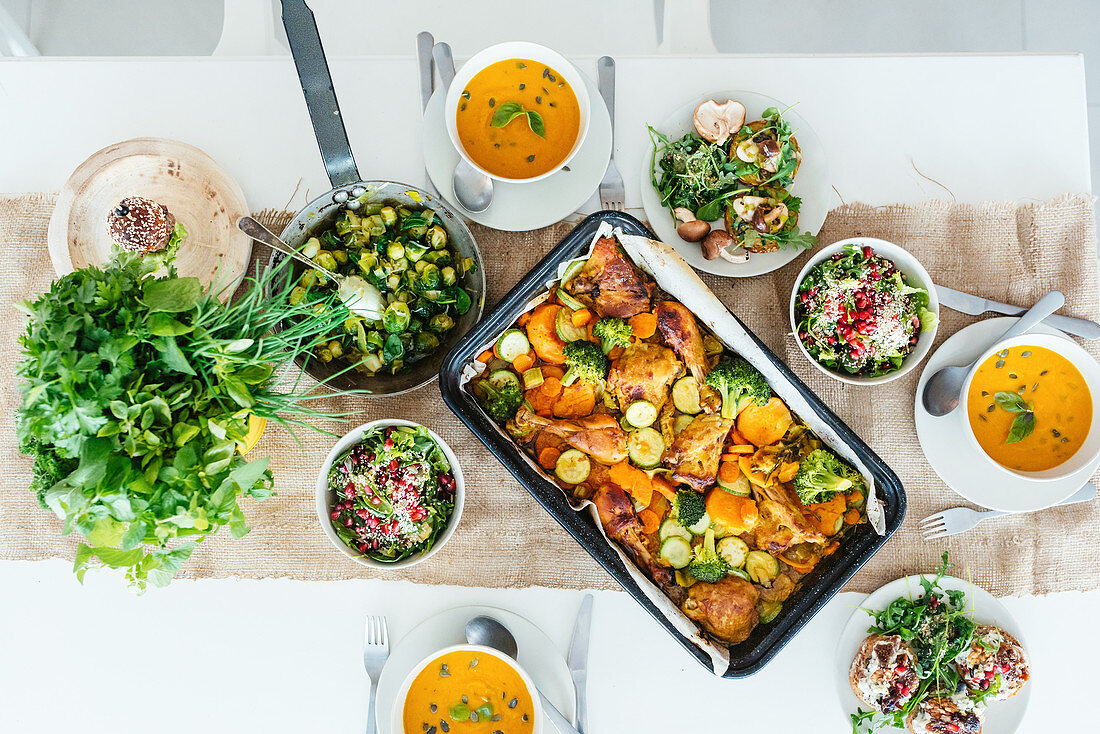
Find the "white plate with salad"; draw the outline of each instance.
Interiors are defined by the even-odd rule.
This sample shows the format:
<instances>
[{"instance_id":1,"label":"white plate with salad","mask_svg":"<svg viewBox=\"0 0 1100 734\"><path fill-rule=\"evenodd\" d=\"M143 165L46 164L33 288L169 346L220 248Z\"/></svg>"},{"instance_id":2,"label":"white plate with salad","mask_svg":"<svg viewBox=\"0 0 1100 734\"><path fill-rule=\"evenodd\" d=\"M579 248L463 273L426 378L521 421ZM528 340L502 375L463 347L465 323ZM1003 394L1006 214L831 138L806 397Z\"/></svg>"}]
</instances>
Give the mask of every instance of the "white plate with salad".
<instances>
[{"instance_id":1,"label":"white plate with salad","mask_svg":"<svg viewBox=\"0 0 1100 734\"><path fill-rule=\"evenodd\" d=\"M728 91L698 96L678 108L658 126L650 126L650 142L643 156L641 190L647 219L658 238L675 247L688 263L700 270L722 276L747 277L768 273L784 266L814 244L814 236L825 220L832 198L824 147L814 131L794 108L759 92ZM712 224L712 240L705 240L711 258L705 257L701 242L680 236L701 225L678 228L688 216ZM702 129L713 142L701 137ZM717 104L700 107L712 99ZM673 211L681 209L679 221Z\"/></svg>"},{"instance_id":2,"label":"white plate with salad","mask_svg":"<svg viewBox=\"0 0 1100 734\"><path fill-rule=\"evenodd\" d=\"M919 687L909 696L895 720L894 714L871 713L870 707L854 694L850 677L853 661L870 633L901 635L912 646L919 660L954 657L953 646L968 650L971 644L981 644L983 630L991 626L1003 631L1018 645L1023 639L1019 626L1004 605L983 589L966 580L946 575L950 567L945 552L942 566L934 572L901 578L885 585L867 597L852 615L839 638L835 664L837 690L842 714L849 730L855 734L902 732L915 730L894 724L908 720L910 710L918 707L937 677L966 691L956 694L956 698L979 712L972 714L983 727L977 731L1000 734L1010 734L1018 729L1028 706L1032 683L1021 683L1017 693L1000 701L996 696L1008 693L1008 685L998 694L1001 678L996 676L993 687L972 689L958 679L956 665L928 665L927 678L917 677ZM970 727L962 720L956 725L960 734L974 734L974 718L970 718ZM957 630L958 642L952 643L950 635L935 635L936 629ZM942 730L921 728L917 717L912 717L916 730L922 734ZM939 601L933 606L926 602L930 589ZM918 627L909 636L908 625ZM925 627L923 621L931 617L933 622Z\"/></svg>"}]
</instances>

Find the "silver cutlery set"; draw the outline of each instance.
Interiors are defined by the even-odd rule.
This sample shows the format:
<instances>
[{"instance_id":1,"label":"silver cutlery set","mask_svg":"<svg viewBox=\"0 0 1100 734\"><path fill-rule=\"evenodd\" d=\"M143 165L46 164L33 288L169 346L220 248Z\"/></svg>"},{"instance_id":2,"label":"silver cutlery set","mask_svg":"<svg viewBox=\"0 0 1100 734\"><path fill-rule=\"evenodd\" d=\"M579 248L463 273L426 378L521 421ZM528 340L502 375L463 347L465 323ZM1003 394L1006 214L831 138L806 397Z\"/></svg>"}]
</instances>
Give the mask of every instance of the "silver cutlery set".
<instances>
[{"instance_id":1,"label":"silver cutlery set","mask_svg":"<svg viewBox=\"0 0 1100 734\"><path fill-rule=\"evenodd\" d=\"M587 705L586 701L587 659L590 636L593 594L585 594L575 625L567 657L568 665L574 686L577 723L575 727L539 689L535 691L547 717L561 734L587 734ZM363 662L370 684L367 734L375 734L377 727L376 694L381 675L390 653L387 621L384 616L372 615L365 619ZM518 657L518 645L515 638L505 625L491 616L482 615L471 618L465 625L465 637L468 644L492 648L513 659Z\"/></svg>"}]
</instances>

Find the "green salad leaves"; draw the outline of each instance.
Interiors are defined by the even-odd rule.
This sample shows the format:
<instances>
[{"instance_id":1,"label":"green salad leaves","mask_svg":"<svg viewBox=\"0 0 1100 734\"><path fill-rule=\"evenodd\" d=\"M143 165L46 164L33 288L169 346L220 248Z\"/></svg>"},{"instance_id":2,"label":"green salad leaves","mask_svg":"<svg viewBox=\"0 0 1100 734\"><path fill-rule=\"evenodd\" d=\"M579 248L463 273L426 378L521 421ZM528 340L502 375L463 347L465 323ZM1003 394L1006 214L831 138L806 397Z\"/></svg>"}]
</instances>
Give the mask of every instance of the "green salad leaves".
<instances>
[{"instance_id":1,"label":"green salad leaves","mask_svg":"<svg viewBox=\"0 0 1100 734\"><path fill-rule=\"evenodd\" d=\"M34 459L32 487L42 504L62 519L62 533L83 535L74 567L78 579L96 565L125 569L129 583L138 590L166 584L201 540L225 524L235 538L249 532L239 498L265 499L275 494L267 459L248 462L237 451L245 439L249 415L265 417L286 426L305 425L302 418L324 415L308 406L312 396L292 385L288 391L277 390L272 377L276 368L317 345L349 316L346 308L332 297L328 302L297 307L285 305L294 281L287 267L250 280L242 297L224 304L212 289L204 289L197 279L177 276L171 262L121 251L106 266L82 268L57 280L47 292L19 306L30 317L26 331L20 338L23 360L17 367L23 401L15 416L22 450Z\"/></svg>"}]
</instances>

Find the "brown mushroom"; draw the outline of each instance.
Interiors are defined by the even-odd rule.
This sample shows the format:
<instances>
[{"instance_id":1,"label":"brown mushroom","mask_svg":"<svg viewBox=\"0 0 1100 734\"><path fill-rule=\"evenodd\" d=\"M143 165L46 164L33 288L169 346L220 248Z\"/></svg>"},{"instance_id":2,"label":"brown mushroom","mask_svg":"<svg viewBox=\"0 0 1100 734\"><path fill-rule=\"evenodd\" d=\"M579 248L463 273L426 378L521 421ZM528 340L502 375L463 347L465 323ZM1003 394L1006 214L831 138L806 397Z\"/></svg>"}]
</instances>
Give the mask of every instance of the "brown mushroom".
<instances>
[{"instance_id":1,"label":"brown mushroom","mask_svg":"<svg viewBox=\"0 0 1100 734\"><path fill-rule=\"evenodd\" d=\"M695 108L693 115L693 123L700 136L707 141L721 145L740 129L744 122L746 114L745 106L736 100L729 100L721 104L712 99L702 103Z\"/></svg>"},{"instance_id":2,"label":"brown mushroom","mask_svg":"<svg viewBox=\"0 0 1100 734\"><path fill-rule=\"evenodd\" d=\"M697 219L695 220L681 223L677 228L677 234L686 241L691 242L698 242L707 237L711 232L711 224Z\"/></svg>"},{"instance_id":3,"label":"brown mushroom","mask_svg":"<svg viewBox=\"0 0 1100 734\"><path fill-rule=\"evenodd\" d=\"M714 260L722 256L722 252L735 243L734 239L729 233L721 229L715 229L709 233L701 243L701 250L704 258L708 260Z\"/></svg>"}]
</instances>

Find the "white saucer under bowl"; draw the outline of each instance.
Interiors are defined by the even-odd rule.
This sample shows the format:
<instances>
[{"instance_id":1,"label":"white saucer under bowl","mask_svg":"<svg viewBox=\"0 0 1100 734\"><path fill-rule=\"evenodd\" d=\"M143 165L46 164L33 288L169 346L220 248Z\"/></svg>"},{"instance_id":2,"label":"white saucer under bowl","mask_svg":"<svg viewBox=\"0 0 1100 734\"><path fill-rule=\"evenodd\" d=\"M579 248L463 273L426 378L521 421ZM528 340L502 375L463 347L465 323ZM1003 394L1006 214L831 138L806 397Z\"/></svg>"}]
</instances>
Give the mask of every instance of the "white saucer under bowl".
<instances>
[{"instance_id":1,"label":"white saucer under bowl","mask_svg":"<svg viewBox=\"0 0 1100 734\"><path fill-rule=\"evenodd\" d=\"M659 125L652 126L674 141L693 129L693 112L700 103L709 99L718 101L739 100L747 109L746 121L759 120L763 111L770 107L777 107L792 127L802 153L802 161L790 191L802 199L798 223L799 231L817 234L824 221L834 196L831 186L825 149L817 135L796 109L766 95L744 91L728 91L698 96L675 110ZM647 146L643 154L641 189L643 206L651 227L661 240L674 247L689 264L702 271L722 276L747 277L769 273L789 263L805 251L800 249L781 249L770 253L750 254L747 263L732 263L723 259L707 260L703 257L698 243L689 243L679 237L671 213L663 204L652 182L651 173L654 167L652 146L647 135ZM715 226L723 227L720 220Z\"/></svg>"},{"instance_id":2,"label":"white saucer under bowl","mask_svg":"<svg viewBox=\"0 0 1100 734\"><path fill-rule=\"evenodd\" d=\"M923 595L919 574L890 582L869 595L852 614L838 640L835 664L835 678L840 705L847 731L851 728L850 715L863 705L851 690L848 674L851 663L874 620L865 610L881 611L897 598L904 597L911 600ZM944 577L939 584L946 590L962 590L965 595L965 608L973 611L973 620L980 624L992 624L1003 629L1018 639L1027 650L1027 642L1018 624L1004 605L986 591L965 580L952 577ZM1007 700L991 702L986 711L984 731L999 734L1011 734L1019 728L1029 702L1033 681L1025 685L1021 691ZM889 734L906 730L892 727L884 727L875 731ZM923 574L928 578L934 578L934 574ZM1029 663L1035 658L1029 654Z\"/></svg>"},{"instance_id":3,"label":"white saucer under bowl","mask_svg":"<svg viewBox=\"0 0 1100 734\"><path fill-rule=\"evenodd\" d=\"M940 417L931 416L923 407L921 397L925 384L935 372L946 365L964 365L980 356L1018 319L1013 316L982 320L961 330L945 341L926 363L916 390L914 415L917 434L922 449L930 465L947 485L962 497L982 507L1010 512L1028 512L1054 506L1070 496L1087 482L1100 464L1100 457L1064 479L1040 482L1010 476L1006 473L993 471L967 434L965 405L961 405L948 415ZM1063 333L1041 323L1032 332L1068 338Z\"/></svg>"},{"instance_id":4,"label":"white saucer under bowl","mask_svg":"<svg viewBox=\"0 0 1100 734\"><path fill-rule=\"evenodd\" d=\"M519 651L517 661L541 691L569 721L575 722L575 691L568 667L561 652L553 641L528 619L509 611L493 607L470 605L445 610L420 622L393 647L379 680L376 699L377 727L379 734L403 734L392 730L391 714L403 682L416 665L431 654L448 647L466 643L464 629L467 622L476 616L487 615L494 617L507 627L515 637ZM545 728L547 732L555 731L552 725Z\"/></svg>"},{"instance_id":5,"label":"white saucer under bowl","mask_svg":"<svg viewBox=\"0 0 1100 734\"><path fill-rule=\"evenodd\" d=\"M507 183L495 180L493 203L482 213L472 213L463 208L454 195L452 176L460 157L448 135L445 119L445 90L436 90L425 109L423 123L423 151L426 169L433 183L444 199L460 213L479 224L505 231L526 231L548 226L564 219L575 212L589 199L599 186L611 156L612 130L609 114L595 84L582 71L582 76L589 99L590 120L588 133L583 143L566 168L544 179L525 183Z\"/></svg>"}]
</instances>

